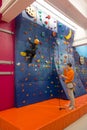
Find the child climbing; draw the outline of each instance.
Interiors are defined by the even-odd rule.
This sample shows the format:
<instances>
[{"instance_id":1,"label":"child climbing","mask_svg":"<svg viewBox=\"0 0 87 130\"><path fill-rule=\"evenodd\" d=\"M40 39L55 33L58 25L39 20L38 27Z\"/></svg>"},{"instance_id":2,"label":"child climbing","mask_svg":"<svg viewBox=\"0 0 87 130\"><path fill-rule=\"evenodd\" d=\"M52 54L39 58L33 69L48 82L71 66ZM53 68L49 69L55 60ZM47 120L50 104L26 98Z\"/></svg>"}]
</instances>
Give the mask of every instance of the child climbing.
<instances>
[{"instance_id":1,"label":"child climbing","mask_svg":"<svg viewBox=\"0 0 87 130\"><path fill-rule=\"evenodd\" d=\"M35 42L31 42L31 38L29 36L28 40L29 44L28 46L29 46L25 51L21 52L20 51L20 55L25 57L25 59L28 63L32 63L32 61L35 55L36 55L36 50L38 49L37 45L38 47L39 41L37 38L33 41Z\"/></svg>"}]
</instances>

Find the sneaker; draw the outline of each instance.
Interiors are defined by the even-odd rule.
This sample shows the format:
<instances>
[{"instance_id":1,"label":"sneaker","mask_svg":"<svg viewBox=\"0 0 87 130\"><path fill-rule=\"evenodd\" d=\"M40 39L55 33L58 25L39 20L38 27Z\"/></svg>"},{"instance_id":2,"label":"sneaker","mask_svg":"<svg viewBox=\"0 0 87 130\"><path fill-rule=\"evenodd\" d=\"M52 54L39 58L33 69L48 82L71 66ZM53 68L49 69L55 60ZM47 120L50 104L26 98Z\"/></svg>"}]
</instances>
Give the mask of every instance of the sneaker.
<instances>
[{"instance_id":1,"label":"sneaker","mask_svg":"<svg viewBox=\"0 0 87 130\"><path fill-rule=\"evenodd\" d=\"M65 106L70 107L71 107L71 104L68 104Z\"/></svg>"},{"instance_id":2,"label":"sneaker","mask_svg":"<svg viewBox=\"0 0 87 130\"><path fill-rule=\"evenodd\" d=\"M75 107L74 106L70 106L69 109L69 110L73 110Z\"/></svg>"}]
</instances>

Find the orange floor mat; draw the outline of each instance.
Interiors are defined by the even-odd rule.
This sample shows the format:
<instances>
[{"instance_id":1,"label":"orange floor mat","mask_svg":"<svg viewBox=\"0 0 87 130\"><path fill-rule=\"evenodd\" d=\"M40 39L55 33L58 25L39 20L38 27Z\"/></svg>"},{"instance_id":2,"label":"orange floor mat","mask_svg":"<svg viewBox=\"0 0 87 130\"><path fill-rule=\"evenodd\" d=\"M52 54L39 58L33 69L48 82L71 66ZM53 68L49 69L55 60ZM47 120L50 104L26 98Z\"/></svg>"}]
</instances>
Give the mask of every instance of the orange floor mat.
<instances>
[{"instance_id":1,"label":"orange floor mat","mask_svg":"<svg viewBox=\"0 0 87 130\"><path fill-rule=\"evenodd\" d=\"M67 105L69 101L64 100L60 100L60 102L59 101L59 99L53 99L38 103L19 108L13 108L8 110L2 111L0 113L0 126L1 130L62 130L70 124L78 119L87 112L87 95L86 95L76 98L76 108L73 110L67 110L69 109L65 106ZM63 107L66 109L59 110L59 103L60 103L61 107Z\"/></svg>"}]
</instances>

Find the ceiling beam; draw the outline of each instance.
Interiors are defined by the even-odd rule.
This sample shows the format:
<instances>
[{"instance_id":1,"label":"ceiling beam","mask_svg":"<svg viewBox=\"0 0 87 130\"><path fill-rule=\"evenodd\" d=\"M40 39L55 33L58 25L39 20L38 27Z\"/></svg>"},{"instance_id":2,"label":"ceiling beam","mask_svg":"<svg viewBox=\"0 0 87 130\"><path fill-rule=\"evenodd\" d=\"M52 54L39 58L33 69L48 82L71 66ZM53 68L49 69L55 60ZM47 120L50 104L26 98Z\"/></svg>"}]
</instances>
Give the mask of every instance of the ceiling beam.
<instances>
[{"instance_id":1,"label":"ceiling beam","mask_svg":"<svg viewBox=\"0 0 87 130\"><path fill-rule=\"evenodd\" d=\"M10 3L6 2L8 3L4 6L3 4L0 11L1 13L2 11L2 20L8 22L12 21L15 17L21 13L24 9L35 1L36 0L8 0L9 2ZM4 7L6 9L3 9L3 5ZM4 3L5 5L5 2Z\"/></svg>"},{"instance_id":2,"label":"ceiling beam","mask_svg":"<svg viewBox=\"0 0 87 130\"><path fill-rule=\"evenodd\" d=\"M70 0L45 0L46 2L55 8L68 18L80 26L85 29L87 29L87 18L84 16L83 15L80 11L79 13L79 10L72 5L69 1Z\"/></svg>"}]
</instances>

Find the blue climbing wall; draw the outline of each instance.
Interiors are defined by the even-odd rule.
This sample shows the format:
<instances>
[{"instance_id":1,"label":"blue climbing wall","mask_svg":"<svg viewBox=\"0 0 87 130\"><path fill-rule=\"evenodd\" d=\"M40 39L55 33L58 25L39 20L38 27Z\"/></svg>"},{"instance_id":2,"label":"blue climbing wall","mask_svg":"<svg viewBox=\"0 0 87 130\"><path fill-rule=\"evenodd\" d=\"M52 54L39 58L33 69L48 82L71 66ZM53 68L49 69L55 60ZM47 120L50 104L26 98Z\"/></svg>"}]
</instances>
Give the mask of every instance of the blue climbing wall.
<instances>
[{"instance_id":1,"label":"blue climbing wall","mask_svg":"<svg viewBox=\"0 0 87 130\"><path fill-rule=\"evenodd\" d=\"M18 107L37 102L52 98L57 97L58 97L59 89L58 89L61 85L60 86L60 82L58 82L58 74L57 74L54 62L54 49L56 42L56 37L53 37L52 35L52 31L49 30L25 18L20 15L16 20L16 42L15 49L16 47L15 56L16 63L15 66L15 77L16 95L16 106ZM31 37L31 41L33 42L36 35L40 41L40 45L39 43L38 48L36 51L36 54L32 61L32 63L28 63L23 56L20 55L20 52L22 52L28 48L29 48L28 36L29 37ZM64 93L63 95L66 97Z\"/></svg>"},{"instance_id":2,"label":"blue climbing wall","mask_svg":"<svg viewBox=\"0 0 87 130\"><path fill-rule=\"evenodd\" d=\"M74 48L74 53L75 63L76 71L77 71L82 82L87 93L87 53L86 48L87 46L81 46L79 47ZM84 58L84 64L81 64L80 61L80 56L83 56Z\"/></svg>"},{"instance_id":3,"label":"blue climbing wall","mask_svg":"<svg viewBox=\"0 0 87 130\"><path fill-rule=\"evenodd\" d=\"M67 27L61 23L58 22L58 36L57 43L58 43L56 47L55 45L55 51L54 56L55 54L54 58L56 69L58 74L64 73L63 72L63 70L67 63L70 62L72 63L74 71L75 71L75 80L74 80L76 84L75 94L75 98L76 97L80 96L86 93L86 91L85 91L83 83L80 77L78 71L77 73L76 69L75 65L76 67L75 61L77 61L76 57L74 60L74 51L72 47L72 45L74 37L74 31ZM66 89L66 86L63 79L60 78L60 81L63 88L63 91L66 93L67 99L68 97ZM68 38L65 37L68 36ZM62 95L61 97L63 98Z\"/></svg>"}]
</instances>

